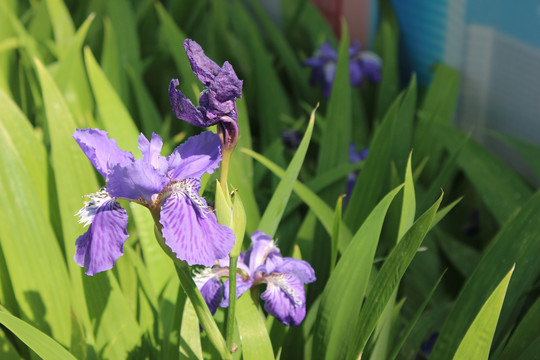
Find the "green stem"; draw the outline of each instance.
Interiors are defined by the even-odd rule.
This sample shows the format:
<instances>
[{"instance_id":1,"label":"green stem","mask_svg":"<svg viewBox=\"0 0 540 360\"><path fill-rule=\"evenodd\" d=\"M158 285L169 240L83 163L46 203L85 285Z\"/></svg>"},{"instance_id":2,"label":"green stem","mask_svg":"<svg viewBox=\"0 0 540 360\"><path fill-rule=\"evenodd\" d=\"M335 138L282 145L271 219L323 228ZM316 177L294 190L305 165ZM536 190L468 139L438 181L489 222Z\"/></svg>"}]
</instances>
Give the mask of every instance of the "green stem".
<instances>
[{"instance_id":1,"label":"green stem","mask_svg":"<svg viewBox=\"0 0 540 360\"><path fill-rule=\"evenodd\" d=\"M224 151L226 150L222 151L222 159L220 177L220 181L224 195L229 199L229 195L227 182L230 163L231 156L232 154L232 150L230 150Z\"/></svg>"},{"instance_id":2,"label":"green stem","mask_svg":"<svg viewBox=\"0 0 540 360\"><path fill-rule=\"evenodd\" d=\"M222 359L231 359L232 357L224 339L218 328L216 323L205 301L193 280L190 267L185 261L180 261L165 243L160 230L156 225L155 230L156 238L164 251L165 251L174 262L177 274L183 289L190 300L194 308L201 326L205 331L210 341L214 346Z\"/></svg>"},{"instance_id":3,"label":"green stem","mask_svg":"<svg viewBox=\"0 0 540 360\"><path fill-rule=\"evenodd\" d=\"M233 345L233 336L235 320L236 300L236 283L237 263L238 257L230 257L229 272L229 304L227 316L226 333L227 348L232 349Z\"/></svg>"}]
</instances>

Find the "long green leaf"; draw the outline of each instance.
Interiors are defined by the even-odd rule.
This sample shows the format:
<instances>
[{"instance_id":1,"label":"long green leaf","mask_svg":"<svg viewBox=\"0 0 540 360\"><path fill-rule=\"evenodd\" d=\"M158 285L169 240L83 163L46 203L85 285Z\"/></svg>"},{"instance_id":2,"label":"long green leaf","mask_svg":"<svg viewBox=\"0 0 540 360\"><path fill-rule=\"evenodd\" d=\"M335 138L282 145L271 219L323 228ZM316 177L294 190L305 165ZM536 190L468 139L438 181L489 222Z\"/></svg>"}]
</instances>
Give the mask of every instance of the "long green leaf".
<instances>
[{"instance_id":1,"label":"long green leaf","mask_svg":"<svg viewBox=\"0 0 540 360\"><path fill-rule=\"evenodd\" d=\"M538 298L522 319L513 332L511 337L498 360L512 360L517 358L525 352L529 345L540 340L540 334L538 331L538 325L540 322L540 298Z\"/></svg>"},{"instance_id":2,"label":"long green leaf","mask_svg":"<svg viewBox=\"0 0 540 360\"><path fill-rule=\"evenodd\" d=\"M263 318L257 306L251 296L250 290L238 298L236 317L242 343L243 359L248 360L273 360L274 358L272 346Z\"/></svg>"},{"instance_id":3,"label":"long green leaf","mask_svg":"<svg viewBox=\"0 0 540 360\"><path fill-rule=\"evenodd\" d=\"M366 299L356 323L356 329L352 335L347 354L347 359L356 359L360 356L384 309L388 301L397 287L405 271L409 265L417 251L429 229L431 223L442 200L442 195L435 204L422 215L407 232L402 239L392 251L385 261L374 282L373 286Z\"/></svg>"},{"instance_id":4,"label":"long green leaf","mask_svg":"<svg viewBox=\"0 0 540 360\"><path fill-rule=\"evenodd\" d=\"M389 360L392 360L396 358L400 350L420 318L425 308L431 299L444 275L446 270L439 278L428 295L424 301L420 306L407 326L402 332L401 336L395 345L392 351L388 357Z\"/></svg>"},{"instance_id":5,"label":"long green leaf","mask_svg":"<svg viewBox=\"0 0 540 360\"><path fill-rule=\"evenodd\" d=\"M320 197L299 181L296 181L293 187L293 189L298 196L308 205L322 224L329 235L332 235L332 227L333 211ZM241 150L261 163L279 177L283 178L285 171L273 162L261 155L249 149L243 149ZM338 245L340 252L343 252L350 242L352 238L352 235L350 231L343 222L340 227L340 236Z\"/></svg>"},{"instance_id":6,"label":"long green leaf","mask_svg":"<svg viewBox=\"0 0 540 360\"><path fill-rule=\"evenodd\" d=\"M402 96L399 96L394 102L386 114L382 123L376 131L369 148L370 152L359 175L348 205L345 215L345 221L353 231L359 227L363 222L373 207L378 201L391 155L391 147L394 136L394 130L400 107Z\"/></svg>"},{"instance_id":7,"label":"long green leaf","mask_svg":"<svg viewBox=\"0 0 540 360\"><path fill-rule=\"evenodd\" d=\"M313 353L328 359L345 358L348 343L351 338L357 316L360 310L359 303L364 296L368 283L370 272L385 216L391 202L402 187L402 185L388 194L375 208L355 235L332 273L322 294L314 332Z\"/></svg>"},{"instance_id":8,"label":"long green leaf","mask_svg":"<svg viewBox=\"0 0 540 360\"><path fill-rule=\"evenodd\" d=\"M476 142L471 140L462 145L466 136L450 125L446 125L438 123L434 123L432 128L438 139L449 151L454 152L459 145L464 146L458 159L458 164L465 172L467 176L473 184L479 195L491 211L499 223L502 224L532 195L531 191L524 183L517 174L487 150Z\"/></svg>"},{"instance_id":9,"label":"long green leaf","mask_svg":"<svg viewBox=\"0 0 540 360\"><path fill-rule=\"evenodd\" d=\"M87 70L93 92L95 97L100 118L105 130L107 130L112 138L116 139L120 148L126 150L136 153L137 149L137 140L139 133L128 111L100 68L90 49L87 47L84 51Z\"/></svg>"},{"instance_id":10,"label":"long green leaf","mask_svg":"<svg viewBox=\"0 0 540 360\"><path fill-rule=\"evenodd\" d=\"M69 285L65 261L50 222L48 209L44 207L43 198L47 180L44 167L39 161L47 162L41 156L44 150L27 121L5 95L1 96L3 110L0 114L0 176L0 202L5 205L0 208L0 243L13 288L20 310L21 317L51 335L62 344L69 345L71 324L69 311L71 303L69 292L65 291ZM37 154L28 153L32 149L37 149ZM36 169L27 166L37 164ZM17 142L22 140L21 147Z\"/></svg>"},{"instance_id":11,"label":"long green leaf","mask_svg":"<svg viewBox=\"0 0 540 360\"><path fill-rule=\"evenodd\" d=\"M187 37L175 23L171 16L163 7L161 3L157 2L155 5L160 22L163 29L163 35L178 70L180 78L180 90L189 98L193 100L198 98L199 94L194 91L192 84L197 83L197 79L193 73L186 55L182 46L183 42Z\"/></svg>"},{"instance_id":12,"label":"long green leaf","mask_svg":"<svg viewBox=\"0 0 540 360\"><path fill-rule=\"evenodd\" d=\"M476 316L474 320L464 336L453 358L454 360L465 359L477 359L479 360L488 359L492 341L499 316L511 276L515 268L515 264L508 273L502 280L486 301Z\"/></svg>"},{"instance_id":13,"label":"long green leaf","mask_svg":"<svg viewBox=\"0 0 540 360\"><path fill-rule=\"evenodd\" d=\"M480 261L462 289L451 311L441 329L439 337L433 350L432 356L437 359L450 359L455 352L464 334L485 302L487 298L493 291L508 269L515 263L516 267L509 286L499 323L501 328L504 329L509 318L520 298L533 283L535 278L540 274L540 265L537 259L537 255L540 251L540 243L537 236L540 231L540 222L537 217L540 212L540 190L521 209L510 218L485 250Z\"/></svg>"},{"instance_id":14,"label":"long green leaf","mask_svg":"<svg viewBox=\"0 0 540 360\"><path fill-rule=\"evenodd\" d=\"M265 211L259 224L258 229L273 237L276 231L286 207L291 193L303 163L309 144L313 130L316 108L312 112L309 123L303 138L281 181L273 195Z\"/></svg>"},{"instance_id":15,"label":"long green leaf","mask_svg":"<svg viewBox=\"0 0 540 360\"><path fill-rule=\"evenodd\" d=\"M339 50L336 73L328 106L328 110L326 116L326 130L322 136L317 165L317 172L319 174L334 168L338 165L348 162L348 153L352 130L351 119L351 90L349 74L349 39L347 27L344 21L342 25L342 35ZM329 194L333 195L339 190L339 186ZM336 198L332 198L331 201L334 202Z\"/></svg>"},{"instance_id":16,"label":"long green leaf","mask_svg":"<svg viewBox=\"0 0 540 360\"><path fill-rule=\"evenodd\" d=\"M36 58L35 62L42 90L46 113L47 134L51 148L51 156L61 221L63 240L63 246L70 271L72 296L74 300L75 311L77 315L82 317L82 321L87 328L91 327L86 305L83 288L80 267L71 259L75 252L75 241L79 235L83 233L82 226L76 220L74 216L82 206L81 197L94 192L99 189L94 172L89 164L88 160L73 139L72 135L76 128L73 118L55 83L42 64Z\"/></svg>"},{"instance_id":17,"label":"long green leaf","mask_svg":"<svg viewBox=\"0 0 540 360\"><path fill-rule=\"evenodd\" d=\"M76 358L53 339L48 336L44 333L22 320L4 311L0 311L0 323L10 330L12 332L35 352L40 357L45 360L76 360Z\"/></svg>"},{"instance_id":18,"label":"long green leaf","mask_svg":"<svg viewBox=\"0 0 540 360\"><path fill-rule=\"evenodd\" d=\"M57 47L59 48L60 52L72 42L75 32L75 28L68 9L63 0L47 0L46 2L53 29Z\"/></svg>"}]
</instances>

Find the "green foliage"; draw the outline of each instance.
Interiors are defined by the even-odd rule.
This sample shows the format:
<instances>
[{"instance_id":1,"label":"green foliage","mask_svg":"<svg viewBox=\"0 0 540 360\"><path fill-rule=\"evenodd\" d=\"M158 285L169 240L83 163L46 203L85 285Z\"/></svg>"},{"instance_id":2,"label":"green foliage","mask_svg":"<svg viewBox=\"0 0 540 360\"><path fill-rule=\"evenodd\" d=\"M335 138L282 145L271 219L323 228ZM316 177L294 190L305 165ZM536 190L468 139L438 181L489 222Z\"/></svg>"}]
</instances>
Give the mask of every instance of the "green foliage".
<instances>
[{"instance_id":1,"label":"green foliage","mask_svg":"<svg viewBox=\"0 0 540 360\"><path fill-rule=\"evenodd\" d=\"M490 134L508 144L526 161L537 178L525 178L451 123L459 97L459 72L437 63L430 86L425 90L412 74L399 74L399 24L389 1L381 1L380 21L374 49L383 59L382 83L350 87L348 53L350 41L345 23L338 41L309 0L282 1L282 24L275 23L257 1L87 1L40 0L36 1L0 1L0 266L0 358L89 359L201 359L206 358L281 359L415 359L422 356L421 344L439 332L430 359L492 358L501 360L534 358L540 349L538 282L540 275L540 230L539 147L503 134ZM128 206L130 236L114 269L89 278L73 260L76 239L85 231L74 216L83 204L83 196L97 191L104 184L71 136L76 128L100 127L117 140L120 147L140 156L137 145L138 134L160 133L169 152L188 136L200 131L175 118L166 95L169 79L179 78L179 88L196 105L201 88L181 45L186 37L195 39L218 64L229 61L244 82L242 98L238 100L240 138L230 164L229 187L240 196L245 210L247 235L259 229L274 237L284 256L307 259L316 270L317 282L306 286L307 314L299 328L287 328L264 312L258 295L264 288L252 289L238 299L232 337L236 351L230 355L224 341L225 313L221 308L212 318L194 285L186 286L192 268L175 267L156 239L154 221L148 210L133 203ZM338 47L335 81L330 99L323 99L320 89L309 84L309 70L301 65L325 40ZM282 143L282 130L298 130L304 137L296 149ZM357 149L369 147L368 158L352 165L348 158L351 141ZM205 196L211 203L217 194L214 176L204 179ZM345 196L347 180L357 174L353 192ZM400 79L411 80L402 88ZM243 252L250 245L244 238Z\"/></svg>"}]
</instances>

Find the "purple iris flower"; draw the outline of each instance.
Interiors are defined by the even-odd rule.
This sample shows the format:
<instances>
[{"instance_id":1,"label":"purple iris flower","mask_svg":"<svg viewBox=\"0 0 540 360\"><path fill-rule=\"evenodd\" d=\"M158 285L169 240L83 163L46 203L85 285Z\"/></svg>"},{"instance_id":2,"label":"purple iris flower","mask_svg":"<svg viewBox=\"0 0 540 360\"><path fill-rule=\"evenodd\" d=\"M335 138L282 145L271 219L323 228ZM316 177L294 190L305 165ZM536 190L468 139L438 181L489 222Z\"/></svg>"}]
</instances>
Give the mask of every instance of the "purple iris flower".
<instances>
[{"instance_id":1,"label":"purple iris flower","mask_svg":"<svg viewBox=\"0 0 540 360\"><path fill-rule=\"evenodd\" d=\"M356 147L354 143L350 143L349 150L349 163L354 164L363 161L367 158L369 151L368 147L357 152ZM346 198L345 196L344 205L346 206L351 196L355 186L358 176L360 170L356 170L348 174L347 181Z\"/></svg>"},{"instance_id":2,"label":"purple iris flower","mask_svg":"<svg viewBox=\"0 0 540 360\"><path fill-rule=\"evenodd\" d=\"M329 99L336 72L338 55L329 42L322 44L313 57L306 59L303 64L312 68L310 80L313 85L322 84L324 97ZM363 83L363 79L367 77L372 83L378 83L381 79L381 60L375 53L368 51L361 51L361 46L358 41L354 41L349 48L349 68L350 82L352 86L359 86Z\"/></svg>"},{"instance_id":3,"label":"purple iris flower","mask_svg":"<svg viewBox=\"0 0 540 360\"><path fill-rule=\"evenodd\" d=\"M201 93L199 99L199 106L195 107L191 101L180 91L176 88L179 84L178 79L171 79L169 86L169 94L171 106L177 118L184 120L191 125L201 127L207 127L217 124L219 133L224 149L234 148L238 139L239 134L236 99L241 97L243 81L238 79L231 64L226 61L221 68L216 63L206 56L200 45L191 39L186 39L183 44L193 71L199 80L204 84L205 88Z\"/></svg>"},{"instance_id":4,"label":"purple iris flower","mask_svg":"<svg viewBox=\"0 0 540 360\"><path fill-rule=\"evenodd\" d=\"M313 268L305 261L288 257L283 257L272 239L261 231L257 231L251 235L252 245L245 253L240 255L238 259L237 285L236 294L237 298L249 289L263 283L266 283L266 290L260 295L265 302L264 309L287 326L298 326L304 319L306 312L306 304L304 284L311 283L316 280ZM228 277L223 283L220 279L229 275L229 258L224 258L211 268L201 270L195 274L194 280L202 294L212 313L216 312L218 306L227 307L229 303L229 297L228 293L229 285Z\"/></svg>"},{"instance_id":5,"label":"purple iris flower","mask_svg":"<svg viewBox=\"0 0 540 360\"><path fill-rule=\"evenodd\" d=\"M211 267L218 259L228 255L234 244L234 233L226 226L218 224L216 217L199 193L201 176L205 173L212 173L218 167L221 160L220 141L218 136L210 132L204 132L187 140L166 157L160 155L163 143L160 135L152 134L150 142L142 133L139 137L138 146L142 154L142 159L136 159L130 152L121 150L114 139L109 139L107 132L99 129L79 129L74 132L73 136L83 151L101 175L106 179L107 185L94 194L88 195L89 199L78 213L81 223L89 226L88 230L76 240L75 260L79 266L87 268L86 275L93 275L99 272L111 269L118 258L123 255L123 246L128 236L127 229L128 214L116 199L122 198L135 202L147 207L162 226L162 232L165 242L180 260L184 260L190 265L198 264Z\"/></svg>"}]
</instances>

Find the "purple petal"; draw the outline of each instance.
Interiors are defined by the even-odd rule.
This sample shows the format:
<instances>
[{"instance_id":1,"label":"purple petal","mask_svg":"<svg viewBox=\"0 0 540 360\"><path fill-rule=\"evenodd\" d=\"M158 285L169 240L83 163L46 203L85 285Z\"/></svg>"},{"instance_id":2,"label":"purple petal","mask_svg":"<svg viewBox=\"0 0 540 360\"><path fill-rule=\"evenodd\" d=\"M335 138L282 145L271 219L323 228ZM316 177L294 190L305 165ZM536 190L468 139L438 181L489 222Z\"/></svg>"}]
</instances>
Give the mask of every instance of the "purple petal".
<instances>
[{"instance_id":1,"label":"purple petal","mask_svg":"<svg viewBox=\"0 0 540 360\"><path fill-rule=\"evenodd\" d=\"M166 158L160 155L163 144L162 138L158 135L153 132L150 143L145 136L141 133L138 140L138 147L141 152L143 156L144 161L153 165L157 169L164 173L168 172L167 171L167 163Z\"/></svg>"},{"instance_id":2,"label":"purple petal","mask_svg":"<svg viewBox=\"0 0 540 360\"><path fill-rule=\"evenodd\" d=\"M194 280L203 297L213 315L215 313L222 297L223 293L223 285L220 279L219 273L221 269L217 268L208 268L203 270L199 273L194 276Z\"/></svg>"},{"instance_id":3,"label":"purple petal","mask_svg":"<svg viewBox=\"0 0 540 360\"><path fill-rule=\"evenodd\" d=\"M213 173L218 166L221 159L221 142L218 135L208 131L195 136L190 137L187 141L177 147L173 152L169 158L169 167L170 171L169 176L175 180L180 180L190 178L195 178L199 179L205 173Z\"/></svg>"},{"instance_id":4,"label":"purple petal","mask_svg":"<svg viewBox=\"0 0 540 360\"><path fill-rule=\"evenodd\" d=\"M349 64L349 72L350 82L351 86L358 86L362 84L363 76L363 70L360 62L358 61L350 61Z\"/></svg>"},{"instance_id":5,"label":"purple petal","mask_svg":"<svg viewBox=\"0 0 540 360\"><path fill-rule=\"evenodd\" d=\"M183 193L174 193L165 200L162 207L160 222L163 226L162 232L166 243L176 255L178 259L187 261L189 265L203 265L208 267L214 265L217 260L226 256L232 249L235 239L234 233L227 226L218 224L215 214L194 203L192 199ZM206 205L204 199L200 198L201 204Z\"/></svg>"},{"instance_id":6,"label":"purple petal","mask_svg":"<svg viewBox=\"0 0 540 360\"><path fill-rule=\"evenodd\" d=\"M123 246L126 240L129 236L126 229L128 220L127 212L121 207L119 203L113 200L110 200L103 203L97 210L94 216L91 224L87 231L76 240L76 253L73 258L79 266L87 268L86 274L92 276L99 272L108 270L112 268L117 259L123 255Z\"/></svg>"},{"instance_id":7,"label":"purple petal","mask_svg":"<svg viewBox=\"0 0 540 360\"><path fill-rule=\"evenodd\" d=\"M245 262L249 267L251 274L254 274L256 270L259 266L263 265L265 261L269 254L280 254L279 250L274 244L273 240L269 236L262 232L258 230L251 235L252 245L245 253Z\"/></svg>"},{"instance_id":8,"label":"purple petal","mask_svg":"<svg viewBox=\"0 0 540 360\"><path fill-rule=\"evenodd\" d=\"M190 39L185 39L183 45L192 68L194 73L201 82L207 87L209 86L219 72L220 68L216 63L206 56L202 48L199 44L194 41Z\"/></svg>"},{"instance_id":9,"label":"purple petal","mask_svg":"<svg viewBox=\"0 0 540 360\"><path fill-rule=\"evenodd\" d=\"M367 77L371 82L376 83L380 82L382 77L381 72L381 66L382 62L378 55L372 52L364 51L360 56L362 63L364 71Z\"/></svg>"},{"instance_id":10,"label":"purple petal","mask_svg":"<svg viewBox=\"0 0 540 360\"><path fill-rule=\"evenodd\" d=\"M330 42L327 41L320 46L317 52L318 56L322 57L328 60L333 60L337 62L338 58L338 53L335 51Z\"/></svg>"},{"instance_id":11,"label":"purple petal","mask_svg":"<svg viewBox=\"0 0 540 360\"><path fill-rule=\"evenodd\" d=\"M133 155L127 151L123 151L119 148L115 139L109 139L107 132L102 130L89 128L87 129L78 129L73 133L73 137L91 162L101 175L106 179L111 168L117 165L125 165L134 161Z\"/></svg>"},{"instance_id":12,"label":"purple petal","mask_svg":"<svg viewBox=\"0 0 540 360\"><path fill-rule=\"evenodd\" d=\"M218 101L223 102L230 100L233 100L237 98L241 98L243 81L239 80L231 64L227 61L226 61L220 71L208 87L211 90L217 94L216 97Z\"/></svg>"},{"instance_id":13,"label":"purple petal","mask_svg":"<svg viewBox=\"0 0 540 360\"><path fill-rule=\"evenodd\" d=\"M297 277L291 274L274 274L264 277L267 284L266 290L261 294L261 298L265 301L264 307L267 312L275 317L287 326L297 326L303 321L306 312L305 295L304 285Z\"/></svg>"},{"instance_id":14,"label":"purple petal","mask_svg":"<svg viewBox=\"0 0 540 360\"><path fill-rule=\"evenodd\" d=\"M350 59L351 57L353 58L359 54L361 50L361 44L358 40L354 40L350 46L348 50Z\"/></svg>"},{"instance_id":15,"label":"purple petal","mask_svg":"<svg viewBox=\"0 0 540 360\"><path fill-rule=\"evenodd\" d=\"M250 277L245 278L241 275L237 273L236 284L236 297L237 299L248 290L250 289L253 283L252 278ZM220 304L220 307L229 307L229 279L227 278L224 282L224 288L223 297Z\"/></svg>"},{"instance_id":16,"label":"purple petal","mask_svg":"<svg viewBox=\"0 0 540 360\"><path fill-rule=\"evenodd\" d=\"M356 146L355 144L351 142L349 148L349 162L352 163L357 163L366 159L369 152L369 148L366 148L361 150L357 152L356 150Z\"/></svg>"},{"instance_id":17,"label":"purple petal","mask_svg":"<svg viewBox=\"0 0 540 360\"><path fill-rule=\"evenodd\" d=\"M169 182L167 176L156 169L149 163L142 160L138 160L126 166L117 166L112 169L110 173L107 189L112 197L121 197L133 200L141 198L145 200L149 203L153 202L153 195L159 193Z\"/></svg>"},{"instance_id":18,"label":"purple petal","mask_svg":"<svg viewBox=\"0 0 540 360\"><path fill-rule=\"evenodd\" d=\"M179 85L179 81L176 79L171 79L169 87L169 95L171 107L176 117L183 120L187 122L191 125L201 127L205 127L213 125L208 123L208 119L204 116L202 112L194 106L191 100L187 99L183 93L175 87Z\"/></svg>"},{"instance_id":19,"label":"purple petal","mask_svg":"<svg viewBox=\"0 0 540 360\"><path fill-rule=\"evenodd\" d=\"M291 274L296 276L301 282L305 284L314 282L316 279L314 270L309 263L303 260L296 259L294 258L286 257L282 259L281 263L277 265L273 271L275 272Z\"/></svg>"}]
</instances>

